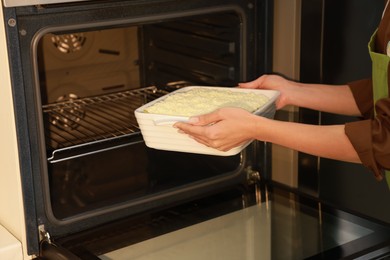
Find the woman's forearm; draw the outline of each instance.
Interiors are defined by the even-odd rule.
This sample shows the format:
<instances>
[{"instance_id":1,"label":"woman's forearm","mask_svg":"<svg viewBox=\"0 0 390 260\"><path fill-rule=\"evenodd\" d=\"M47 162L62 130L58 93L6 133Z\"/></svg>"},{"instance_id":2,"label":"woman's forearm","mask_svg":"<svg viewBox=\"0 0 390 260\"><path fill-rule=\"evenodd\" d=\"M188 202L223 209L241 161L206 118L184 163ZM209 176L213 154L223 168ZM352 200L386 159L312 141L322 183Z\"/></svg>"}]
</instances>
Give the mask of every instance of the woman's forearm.
<instances>
[{"instance_id":1,"label":"woman's forearm","mask_svg":"<svg viewBox=\"0 0 390 260\"><path fill-rule=\"evenodd\" d=\"M328 126L310 125L291 122L278 121L260 117L257 117L256 120L253 135L256 139L274 143L302 152L322 157L356 163L360 163L360 160L355 150L344 132L344 125L334 125Z\"/></svg>"},{"instance_id":2,"label":"woman's forearm","mask_svg":"<svg viewBox=\"0 0 390 260\"><path fill-rule=\"evenodd\" d=\"M360 112L353 97L352 93L348 85L342 85L338 86L317 84L305 84L293 82L291 83L296 85L288 96L288 103L296 106L303 107L326 112L340 114L358 116L360 115Z\"/></svg>"}]
</instances>

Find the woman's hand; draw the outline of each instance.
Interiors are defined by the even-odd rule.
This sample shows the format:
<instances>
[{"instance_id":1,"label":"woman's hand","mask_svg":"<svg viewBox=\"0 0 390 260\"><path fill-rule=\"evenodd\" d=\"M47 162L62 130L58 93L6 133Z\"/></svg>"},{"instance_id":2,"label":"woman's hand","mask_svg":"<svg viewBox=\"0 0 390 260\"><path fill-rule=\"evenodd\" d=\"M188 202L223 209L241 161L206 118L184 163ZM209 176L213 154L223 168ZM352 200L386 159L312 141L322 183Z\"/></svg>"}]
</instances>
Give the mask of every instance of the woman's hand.
<instances>
[{"instance_id":1,"label":"woman's hand","mask_svg":"<svg viewBox=\"0 0 390 260\"><path fill-rule=\"evenodd\" d=\"M192 117L188 123L179 122L174 125L174 127L178 128L180 132L187 134L199 142L207 146L223 151L227 151L253 138L255 129L254 124L254 115L241 108L235 108L229 107L219 109L211 113L195 117Z\"/></svg>"},{"instance_id":2,"label":"woman's hand","mask_svg":"<svg viewBox=\"0 0 390 260\"><path fill-rule=\"evenodd\" d=\"M280 91L280 95L276 101L276 109L280 109L287 105L292 105L330 113L358 116L361 115L359 108L358 108L352 93L348 85L309 84L297 82L289 80L277 75L264 75L253 81L245 83L240 83L238 87L247 88L254 88L276 90Z\"/></svg>"},{"instance_id":3,"label":"woman's hand","mask_svg":"<svg viewBox=\"0 0 390 260\"><path fill-rule=\"evenodd\" d=\"M251 82L243 83L239 83L239 87L245 88L258 89L265 89L276 90L280 91L280 95L276 103L276 109L280 109L287 105L290 105L290 95L293 95L293 91L296 90L298 85L294 82L277 75L264 75Z\"/></svg>"},{"instance_id":4,"label":"woman's hand","mask_svg":"<svg viewBox=\"0 0 390 260\"><path fill-rule=\"evenodd\" d=\"M239 108L228 107L219 109L211 113L191 118L189 123L178 122L174 126L181 132L187 134L202 144L223 151L227 151L249 140L255 139L280 145L291 149L321 157L351 162L361 163L359 156L346 135L344 125L312 125L274 120L258 116ZM304 84L288 80L276 75L264 75L251 82L238 84L240 87L279 90L280 94L277 104L278 109L288 105L292 105L334 113L353 115L359 113L351 91L348 85L341 85L337 86L320 84Z\"/></svg>"}]
</instances>

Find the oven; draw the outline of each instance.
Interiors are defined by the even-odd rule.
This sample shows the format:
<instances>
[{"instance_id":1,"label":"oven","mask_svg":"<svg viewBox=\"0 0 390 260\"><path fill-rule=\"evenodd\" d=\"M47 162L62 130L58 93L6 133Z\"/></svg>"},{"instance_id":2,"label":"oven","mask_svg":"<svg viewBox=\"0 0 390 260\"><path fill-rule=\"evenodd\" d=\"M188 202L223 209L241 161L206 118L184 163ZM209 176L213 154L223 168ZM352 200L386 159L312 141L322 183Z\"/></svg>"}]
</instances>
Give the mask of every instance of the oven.
<instances>
[{"instance_id":1,"label":"oven","mask_svg":"<svg viewBox=\"0 0 390 260\"><path fill-rule=\"evenodd\" d=\"M25 203L28 254L39 254L40 240L60 237L148 211L153 211L200 198L238 185L245 191L249 179L258 174L260 167L265 167L265 161L253 160L266 146L255 143L237 156L212 156L156 150L145 146L134 116L134 109L175 89L188 85L235 86L238 82L248 80L269 67L268 33L270 6L269 1L91 1L76 3L63 3L8 7L12 3L5 1L4 15L7 22L7 33L14 91L21 103L17 105L17 123L26 127L18 136L20 148L26 153L26 161L22 161L22 181Z\"/></svg>"},{"instance_id":2,"label":"oven","mask_svg":"<svg viewBox=\"0 0 390 260\"><path fill-rule=\"evenodd\" d=\"M121 250L170 233L184 231L189 227L203 224L223 216L261 205L263 209L269 209L269 191L279 189L266 185L270 175L270 144L255 141L236 156L215 156L157 150L145 145L134 115L135 109L146 103L180 88L193 85L234 87L240 82L253 79L259 75L271 71L273 4L271 0L240 1L236 0L124 0L74 1L13 1L3 0L3 12L15 119L20 177L21 204L24 233L16 236L22 241L24 258L59 259L117 259L130 257L128 252ZM374 233L382 245L389 239L382 227L369 223L355 234L361 243ZM257 228L248 227L241 232L250 240L248 234ZM365 246L373 251L377 245L370 243ZM283 200L273 199L284 206ZM270 237L268 230L264 235Z\"/></svg>"}]
</instances>

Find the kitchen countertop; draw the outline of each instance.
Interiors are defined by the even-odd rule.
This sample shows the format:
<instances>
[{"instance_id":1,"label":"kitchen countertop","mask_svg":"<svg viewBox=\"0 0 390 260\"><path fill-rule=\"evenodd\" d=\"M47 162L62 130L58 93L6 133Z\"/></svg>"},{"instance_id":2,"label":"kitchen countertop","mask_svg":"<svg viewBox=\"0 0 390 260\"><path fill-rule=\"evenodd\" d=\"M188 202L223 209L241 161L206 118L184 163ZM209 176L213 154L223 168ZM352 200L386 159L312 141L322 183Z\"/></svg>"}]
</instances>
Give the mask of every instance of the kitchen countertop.
<instances>
[{"instance_id":1,"label":"kitchen countertop","mask_svg":"<svg viewBox=\"0 0 390 260\"><path fill-rule=\"evenodd\" d=\"M0 259L14 260L23 259L23 256L22 249L20 241L19 241L2 226L0 224Z\"/></svg>"}]
</instances>

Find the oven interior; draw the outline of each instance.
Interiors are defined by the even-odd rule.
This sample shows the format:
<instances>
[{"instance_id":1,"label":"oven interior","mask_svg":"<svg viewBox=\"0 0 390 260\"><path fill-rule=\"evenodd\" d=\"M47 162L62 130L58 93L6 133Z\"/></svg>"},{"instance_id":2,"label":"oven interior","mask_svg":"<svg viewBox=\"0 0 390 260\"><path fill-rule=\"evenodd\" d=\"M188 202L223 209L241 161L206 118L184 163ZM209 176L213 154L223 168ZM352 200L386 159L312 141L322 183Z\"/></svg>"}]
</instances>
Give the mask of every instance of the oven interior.
<instances>
[{"instance_id":1,"label":"oven interior","mask_svg":"<svg viewBox=\"0 0 390 260\"><path fill-rule=\"evenodd\" d=\"M39 77L39 94L42 106L48 178L47 195L50 201L51 217L58 221L67 221L104 208L111 207L200 182L224 176L236 176L241 163L241 155L225 157L159 151L145 146L134 116L134 110L140 106L175 89L189 85L209 85L234 86L240 78L242 62L240 57L242 41L242 25L240 16L234 11L198 15L172 20L98 28L80 28L69 30L55 28L41 34L37 43L37 73Z\"/></svg>"}]
</instances>

